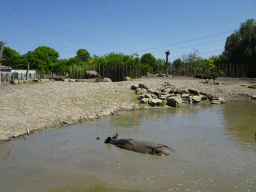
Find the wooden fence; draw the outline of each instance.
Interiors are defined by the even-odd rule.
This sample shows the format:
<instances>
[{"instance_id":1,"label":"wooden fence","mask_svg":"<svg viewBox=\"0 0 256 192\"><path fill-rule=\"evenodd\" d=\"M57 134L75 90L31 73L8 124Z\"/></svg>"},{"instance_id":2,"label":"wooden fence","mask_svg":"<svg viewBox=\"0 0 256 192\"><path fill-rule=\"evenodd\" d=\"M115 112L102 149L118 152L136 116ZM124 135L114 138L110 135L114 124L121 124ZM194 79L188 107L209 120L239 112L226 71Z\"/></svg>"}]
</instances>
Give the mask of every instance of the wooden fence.
<instances>
[{"instance_id":1,"label":"wooden fence","mask_svg":"<svg viewBox=\"0 0 256 192\"><path fill-rule=\"evenodd\" d=\"M40 79L44 77L44 75L51 76L51 77L54 76L65 76L66 73L64 72L54 72L46 74L47 73L29 73L27 77L27 73L18 73L4 72L6 73L1 73L1 82L10 82L10 80L21 79L19 80L36 79Z\"/></svg>"},{"instance_id":2,"label":"wooden fence","mask_svg":"<svg viewBox=\"0 0 256 192\"><path fill-rule=\"evenodd\" d=\"M146 75L146 71L141 69L141 67L137 65L133 66L127 64L119 65L114 64L107 67L99 63L98 63L91 65L85 63L81 65L76 65L70 66L70 78L78 79L82 79L85 78L85 72L90 70L97 71L101 76L101 78L109 78L113 81L123 81L124 77L138 78Z\"/></svg>"}]
</instances>

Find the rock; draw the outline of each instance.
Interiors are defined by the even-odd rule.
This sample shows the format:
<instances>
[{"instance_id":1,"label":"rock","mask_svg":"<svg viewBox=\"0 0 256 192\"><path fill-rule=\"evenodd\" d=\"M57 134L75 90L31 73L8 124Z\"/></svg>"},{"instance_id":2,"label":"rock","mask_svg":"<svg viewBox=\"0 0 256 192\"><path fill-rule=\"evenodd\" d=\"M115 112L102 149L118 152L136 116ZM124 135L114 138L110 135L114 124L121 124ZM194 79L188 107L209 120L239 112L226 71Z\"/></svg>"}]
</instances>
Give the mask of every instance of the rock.
<instances>
[{"instance_id":1,"label":"rock","mask_svg":"<svg viewBox=\"0 0 256 192\"><path fill-rule=\"evenodd\" d=\"M148 90L149 88L145 85L141 83L139 84L139 88L142 88Z\"/></svg>"},{"instance_id":2,"label":"rock","mask_svg":"<svg viewBox=\"0 0 256 192\"><path fill-rule=\"evenodd\" d=\"M175 85L171 85L170 88L170 89L169 93L173 93L177 92L177 87Z\"/></svg>"},{"instance_id":3,"label":"rock","mask_svg":"<svg viewBox=\"0 0 256 192\"><path fill-rule=\"evenodd\" d=\"M29 80L25 80L24 83L29 83L33 82L32 79L27 79Z\"/></svg>"},{"instance_id":4,"label":"rock","mask_svg":"<svg viewBox=\"0 0 256 192\"><path fill-rule=\"evenodd\" d=\"M18 80L12 80L11 79L10 84L17 85L18 84Z\"/></svg>"},{"instance_id":5,"label":"rock","mask_svg":"<svg viewBox=\"0 0 256 192\"><path fill-rule=\"evenodd\" d=\"M219 85L219 82L215 81L217 82L214 82L214 85Z\"/></svg>"},{"instance_id":6,"label":"rock","mask_svg":"<svg viewBox=\"0 0 256 192\"><path fill-rule=\"evenodd\" d=\"M145 98L141 99L142 100L139 102L144 103L148 104L148 102L152 99L148 98Z\"/></svg>"},{"instance_id":7,"label":"rock","mask_svg":"<svg viewBox=\"0 0 256 192\"><path fill-rule=\"evenodd\" d=\"M41 80L37 79L34 79L31 81L35 82L39 82Z\"/></svg>"},{"instance_id":8,"label":"rock","mask_svg":"<svg viewBox=\"0 0 256 192\"><path fill-rule=\"evenodd\" d=\"M256 99L256 95L252 95L251 98L252 99Z\"/></svg>"},{"instance_id":9,"label":"rock","mask_svg":"<svg viewBox=\"0 0 256 192\"><path fill-rule=\"evenodd\" d=\"M200 92L200 95L204 95L207 96L209 94L202 92Z\"/></svg>"},{"instance_id":10,"label":"rock","mask_svg":"<svg viewBox=\"0 0 256 192\"><path fill-rule=\"evenodd\" d=\"M138 99L140 99L140 100L144 98L145 98L145 94L143 94L139 96Z\"/></svg>"},{"instance_id":11,"label":"rock","mask_svg":"<svg viewBox=\"0 0 256 192\"><path fill-rule=\"evenodd\" d=\"M139 89L136 89L135 93L139 95L144 94L148 93L147 92L147 90L142 88L137 88Z\"/></svg>"},{"instance_id":12,"label":"rock","mask_svg":"<svg viewBox=\"0 0 256 192\"><path fill-rule=\"evenodd\" d=\"M192 102L195 103L199 103L201 101L201 97L199 96L192 96Z\"/></svg>"},{"instance_id":13,"label":"rock","mask_svg":"<svg viewBox=\"0 0 256 192\"><path fill-rule=\"evenodd\" d=\"M240 84L240 86L245 86L245 84Z\"/></svg>"},{"instance_id":14,"label":"rock","mask_svg":"<svg viewBox=\"0 0 256 192\"><path fill-rule=\"evenodd\" d=\"M18 84L23 84L25 82L22 80L18 80Z\"/></svg>"},{"instance_id":15,"label":"rock","mask_svg":"<svg viewBox=\"0 0 256 192\"><path fill-rule=\"evenodd\" d=\"M202 101L203 100L207 100L208 98L208 97L204 95L200 95Z\"/></svg>"},{"instance_id":16,"label":"rock","mask_svg":"<svg viewBox=\"0 0 256 192\"><path fill-rule=\"evenodd\" d=\"M163 89L162 88L162 92L166 93L170 93L172 89L173 88L168 87Z\"/></svg>"},{"instance_id":17,"label":"rock","mask_svg":"<svg viewBox=\"0 0 256 192\"><path fill-rule=\"evenodd\" d=\"M153 99L157 99L158 98L155 94L151 94L151 96Z\"/></svg>"},{"instance_id":18,"label":"rock","mask_svg":"<svg viewBox=\"0 0 256 192\"><path fill-rule=\"evenodd\" d=\"M158 97L161 97L161 92L157 91L156 91L152 93Z\"/></svg>"},{"instance_id":19,"label":"rock","mask_svg":"<svg viewBox=\"0 0 256 192\"><path fill-rule=\"evenodd\" d=\"M167 105L174 107L180 106L182 102L182 98L180 97L171 97L167 98Z\"/></svg>"},{"instance_id":20,"label":"rock","mask_svg":"<svg viewBox=\"0 0 256 192\"><path fill-rule=\"evenodd\" d=\"M129 77L124 77L124 81L131 81L131 78Z\"/></svg>"},{"instance_id":21,"label":"rock","mask_svg":"<svg viewBox=\"0 0 256 192\"><path fill-rule=\"evenodd\" d=\"M111 82L113 81L109 78L105 78L104 77L103 82Z\"/></svg>"},{"instance_id":22,"label":"rock","mask_svg":"<svg viewBox=\"0 0 256 192\"><path fill-rule=\"evenodd\" d=\"M49 79L42 79L39 81L44 82L49 82Z\"/></svg>"},{"instance_id":23,"label":"rock","mask_svg":"<svg viewBox=\"0 0 256 192\"><path fill-rule=\"evenodd\" d=\"M85 80L83 79L75 79L75 82L85 82Z\"/></svg>"},{"instance_id":24,"label":"rock","mask_svg":"<svg viewBox=\"0 0 256 192\"><path fill-rule=\"evenodd\" d=\"M50 77L50 78L55 80L56 81L64 81L65 78L62 76L53 76L55 77Z\"/></svg>"},{"instance_id":25,"label":"rock","mask_svg":"<svg viewBox=\"0 0 256 192\"><path fill-rule=\"evenodd\" d=\"M207 94L208 99L211 101L216 99L217 98L211 95L212 94Z\"/></svg>"},{"instance_id":26,"label":"rock","mask_svg":"<svg viewBox=\"0 0 256 192\"><path fill-rule=\"evenodd\" d=\"M145 98L152 98L151 94L145 94Z\"/></svg>"},{"instance_id":27,"label":"rock","mask_svg":"<svg viewBox=\"0 0 256 192\"><path fill-rule=\"evenodd\" d=\"M181 87L179 88L178 88L176 92L180 94L187 93L188 93L188 89Z\"/></svg>"},{"instance_id":28,"label":"rock","mask_svg":"<svg viewBox=\"0 0 256 192\"><path fill-rule=\"evenodd\" d=\"M221 103L221 104L226 102L223 98L219 97L219 98L216 99L222 102Z\"/></svg>"},{"instance_id":29,"label":"rock","mask_svg":"<svg viewBox=\"0 0 256 192\"><path fill-rule=\"evenodd\" d=\"M189 95L184 93L184 94L181 95L181 98L189 98Z\"/></svg>"},{"instance_id":30,"label":"rock","mask_svg":"<svg viewBox=\"0 0 256 192\"><path fill-rule=\"evenodd\" d=\"M213 100L212 99L211 104L221 104L221 101L219 100Z\"/></svg>"},{"instance_id":31,"label":"rock","mask_svg":"<svg viewBox=\"0 0 256 192\"><path fill-rule=\"evenodd\" d=\"M156 106L160 106L162 102L162 100L160 99L150 99L148 103L149 105L153 107Z\"/></svg>"},{"instance_id":32,"label":"rock","mask_svg":"<svg viewBox=\"0 0 256 192\"><path fill-rule=\"evenodd\" d=\"M167 94L165 95L161 95L161 97L159 97L159 99L164 100L165 100L173 95L171 94Z\"/></svg>"},{"instance_id":33,"label":"rock","mask_svg":"<svg viewBox=\"0 0 256 192\"><path fill-rule=\"evenodd\" d=\"M200 95L200 91L192 89L188 89L189 93L195 95Z\"/></svg>"},{"instance_id":34,"label":"rock","mask_svg":"<svg viewBox=\"0 0 256 192\"><path fill-rule=\"evenodd\" d=\"M150 88L146 91L149 91L147 92L152 94L154 91L154 90Z\"/></svg>"},{"instance_id":35,"label":"rock","mask_svg":"<svg viewBox=\"0 0 256 192\"><path fill-rule=\"evenodd\" d=\"M209 79L207 79L202 82L206 83L209 83Z\"/></svg>"},{"instance_id":36,"label":"rock","mask_svg":"<svg viewBox=\"0 0 256 192\"><path fill-rule=\"evenodd\" d=\"M75 82L75 79L68 79L68 82Z\"/></svg>"},{"instance_id":37,"label":"rock","mask_svg":"<svg viewBox=\"0 0 256 192\"><path fill-rule=\"evenodd\" d=\"M136 90L139 86L136 84L132 85L131 88L132 90Z\"/></svg>"}]
</instances>

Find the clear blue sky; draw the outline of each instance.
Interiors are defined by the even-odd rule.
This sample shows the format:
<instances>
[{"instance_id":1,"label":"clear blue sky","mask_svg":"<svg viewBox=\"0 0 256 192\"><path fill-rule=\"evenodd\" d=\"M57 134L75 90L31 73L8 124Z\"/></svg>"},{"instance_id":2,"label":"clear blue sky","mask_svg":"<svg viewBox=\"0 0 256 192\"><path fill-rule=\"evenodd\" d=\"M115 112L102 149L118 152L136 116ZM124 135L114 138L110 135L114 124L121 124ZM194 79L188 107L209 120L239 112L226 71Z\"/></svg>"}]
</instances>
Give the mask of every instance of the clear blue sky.
<instances>
[{"instance_id":1,"label":"clear blue sky","mask_svg":"<svg viewBox=\"0 0 256 192\"><path fill-rule=\"evenodd\" d=\"M199 55L205 58L222 53L226 39L235 29L239 29L240 23L252 18L256 19L256 0L137 0L30 0L8 0L6 1L1 1L0 14L0 41L7 41L7 46L17 51L22 55L40 46L48 46L59 52L62 59L74 57L78 49L87 49L91 55L95 54L99 56L115 51L129 54L138 53L140 57L146 53L150 53L157 58L165 59L165 51L170 50L169 62L185 53L193 52L193 48L199 51ZM208 38L203 37L213 36Z\"/></svg>"}]
</instances>

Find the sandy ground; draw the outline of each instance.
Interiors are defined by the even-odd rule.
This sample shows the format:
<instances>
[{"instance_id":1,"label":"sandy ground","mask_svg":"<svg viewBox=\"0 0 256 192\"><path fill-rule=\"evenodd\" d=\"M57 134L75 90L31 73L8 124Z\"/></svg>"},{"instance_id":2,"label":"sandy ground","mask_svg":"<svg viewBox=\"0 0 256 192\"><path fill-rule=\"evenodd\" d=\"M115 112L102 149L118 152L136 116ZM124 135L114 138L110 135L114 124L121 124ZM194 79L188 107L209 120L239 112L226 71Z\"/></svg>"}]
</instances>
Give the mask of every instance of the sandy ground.
<instances>
[{"instance_id":1,"label":"sandy ground","mask_svg":"<svg viewBox=\"0 0 256 192\"><path fill-rule=\"evenodd\" d=\"M218 78L218 81L225 83L219 85L205 84L199 79L188 77L172 77L170 78L144 78L131 81L109 83L105 82L96 83L90 82L55 82L31 84L11 85L3 82L0 86L0 142L8 140L11 138L27 134L27 131L31 132L78 123L82 121L89 120L103 116L112 114L120 110L127 110L143 108L149 108L147 105L139 103L138 96L130 89L131 85L136 84L143 83L150 87L155 88L159 87L160 83L167 81L174 84L178 87L182 87L194 89L217 96L221 96L227 99L230 97L249 97L256 94L256 89L251 89L241 86L241 84L250 85L256 83L256 78L252 79L224 78Z\"/></svg>"}]
</instances>

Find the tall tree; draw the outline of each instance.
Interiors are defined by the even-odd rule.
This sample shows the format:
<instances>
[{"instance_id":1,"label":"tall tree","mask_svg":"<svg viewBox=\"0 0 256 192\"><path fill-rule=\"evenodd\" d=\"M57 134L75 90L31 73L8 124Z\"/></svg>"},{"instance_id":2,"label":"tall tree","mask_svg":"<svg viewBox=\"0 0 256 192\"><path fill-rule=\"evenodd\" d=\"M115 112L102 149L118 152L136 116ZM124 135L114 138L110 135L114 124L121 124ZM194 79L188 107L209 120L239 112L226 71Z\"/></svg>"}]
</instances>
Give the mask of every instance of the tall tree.
<instances>
[{"instance_id":1,"label":"tall tree","mask_svg":"<svg viewBox=\"0 0 256 192\"><path fill-rule=\"evenodd\" d=\"M31 68L34 69L35 69L40 72L47 72L47 73L51 72L52 69L55 62L56 63L58 61L59 53L53 49L49 47L44 46L40 46L33 51L27 51L29 52L24 55L31 64Z\"/></svg>"},{"instance_id":2,"label":"tall tree","mask_svg":"<svg viewBox=\"0 0 256 192\"><path fill-rule=\"evenodd\" d=\"M229 36L226 41L224 54L227 56L228 60L231 64L237 64L241 65L242 64L247 65L248 69L248 72L247 77L256 77L256 22L254 22L254 19L249 19L245 22L240 24L240 28L239 31L236 31Z\"/></svg>"},{"instance_id":3,"label":"tall tree","mask_svg":"<svg viewBox=\"0 0 256 192\"><path fill-rule=\"evenodd\" d=\"M76 54L77 56L81 61L86 62L90 59L91 59L91 56L89 52L85 49L79 49Z\"/></svg>"},{"instance_id":4,"label":"tall tree","mask_svg":"<svg viewBox=\"0 0 256 192\"><path fill-rule=\"evenodd\" d=\"M2 64L8 66L12 67L14 69L25 69L26 67L26 59L16 51L15 50L8 47L4 47L3 52L3 59L5 59Z\"/></svg>"},{"instance_id":5,"label":"tall tree","mask_svg":"<svg viewBox=\"0 0 256 192\"><path fill-rule=\"evenodd\" d=\"M145 53L147 54L142 55L141 59L141 63L149 64L152 69L153 67L153 72L156 72L157 70L157 62L154 56L150 53Z\"/></svg>"}]
</instances>

